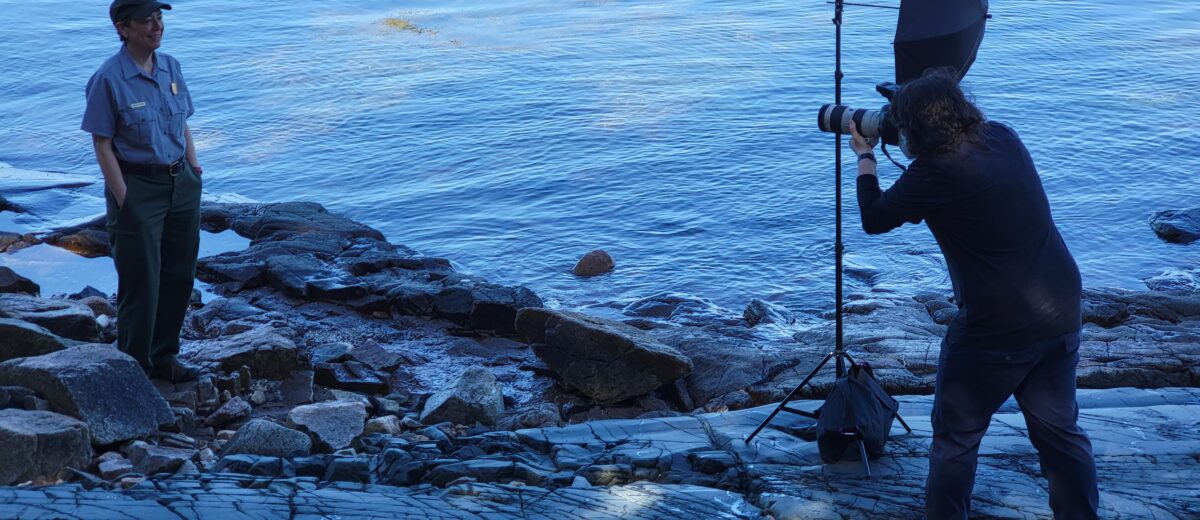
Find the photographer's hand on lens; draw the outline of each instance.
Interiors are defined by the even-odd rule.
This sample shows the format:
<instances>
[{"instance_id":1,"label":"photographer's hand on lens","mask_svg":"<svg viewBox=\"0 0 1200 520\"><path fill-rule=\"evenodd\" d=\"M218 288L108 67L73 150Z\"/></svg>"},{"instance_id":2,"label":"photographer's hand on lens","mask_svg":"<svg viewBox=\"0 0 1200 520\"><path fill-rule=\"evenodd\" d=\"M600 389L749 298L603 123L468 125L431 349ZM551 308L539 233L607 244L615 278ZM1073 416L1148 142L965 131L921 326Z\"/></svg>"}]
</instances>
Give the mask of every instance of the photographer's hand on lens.
<instances>
[{"instance_id":1,"label":"photographer's hand on lens","mask_svg":"<svg viewBox=\"0 0 1200 520\"><path fill-rule=\"evenodd\" d=\"M876 160L873 151L875 146L879 141L878 137L867 138L858 133L857 127L853 121L850 121L849 128L851 135L850 146L852 150L858 157L857 161L858 165L857 176L870 175L876 175Z\"/></svg>"},{"instance_id":2,"label":"photographer's hand on lens","mask_svg":"<svg viewBox=\"0 0 1200 520\"><path fill-rule=\"evenodd\" d=\"M849 128L851 135L850 146L856 155L860 155L866 153L873 153L874 148L878 143L878 137L867 138L858 133L856 124L852 121L849 121Z\"/></svg>"}]
</instances>

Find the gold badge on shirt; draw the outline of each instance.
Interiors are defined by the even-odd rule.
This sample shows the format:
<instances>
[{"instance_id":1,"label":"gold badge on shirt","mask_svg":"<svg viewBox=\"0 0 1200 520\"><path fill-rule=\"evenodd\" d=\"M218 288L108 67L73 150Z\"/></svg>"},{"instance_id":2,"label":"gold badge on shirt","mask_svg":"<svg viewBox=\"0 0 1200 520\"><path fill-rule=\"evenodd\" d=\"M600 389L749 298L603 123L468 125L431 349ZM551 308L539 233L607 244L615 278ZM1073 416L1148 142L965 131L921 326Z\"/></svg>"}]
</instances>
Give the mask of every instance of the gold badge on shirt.
<instances>
[{"instance_id":1,"label":"gold badge on shirt","mask_svg":"<svg viewBox=\"0 0 1200 520\"><path fill-rule=\"evenodd\" d=\"M177 95L178 93L178 88L177 83L173 82L171 84L171 90L173 95Z\"/></svg>"}]
</instances>

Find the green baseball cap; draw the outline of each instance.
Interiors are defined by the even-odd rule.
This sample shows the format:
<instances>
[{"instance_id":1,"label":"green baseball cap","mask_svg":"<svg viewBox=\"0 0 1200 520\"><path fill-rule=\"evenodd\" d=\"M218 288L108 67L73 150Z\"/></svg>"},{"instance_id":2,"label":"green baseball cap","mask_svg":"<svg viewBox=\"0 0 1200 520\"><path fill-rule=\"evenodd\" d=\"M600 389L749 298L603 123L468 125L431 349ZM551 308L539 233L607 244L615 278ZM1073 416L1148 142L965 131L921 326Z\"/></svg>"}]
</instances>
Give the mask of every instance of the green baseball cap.
<instances>
[{"instance_id":1,"label":"green baseball cap","mask_svg":"<svg viewBox=\"0 0 1200 520\"><path fill-rule=\"evenodd\" d=\"M110 6L110 17L113 23L131 20L139 20L147 17L155 11L161 9L171 10L172 6L168 4L152 0L114 0Z\"/></svg>"}]
</instances>

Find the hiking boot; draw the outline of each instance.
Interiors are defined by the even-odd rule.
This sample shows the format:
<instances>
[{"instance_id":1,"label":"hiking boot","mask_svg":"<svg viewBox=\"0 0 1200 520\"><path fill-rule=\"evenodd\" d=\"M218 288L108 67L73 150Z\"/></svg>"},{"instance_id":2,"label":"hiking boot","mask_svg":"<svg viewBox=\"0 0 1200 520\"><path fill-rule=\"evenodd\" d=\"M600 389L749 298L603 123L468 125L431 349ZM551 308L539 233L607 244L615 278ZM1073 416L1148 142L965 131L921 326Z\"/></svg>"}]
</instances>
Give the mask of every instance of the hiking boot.
<instances>
[{"instance_id":1,"label":"hiking boot","mask_svg":"<svg viewBox=\"0 0 1200 520\"><path fill-rule=\"evenodd\" d=\"M173 382L182 382L193 381L199 378L201 374L201 369L183 363L173 357L167 361L155 364L149 375L153 378L164 379Z\"/></svg>"}]
</instances>

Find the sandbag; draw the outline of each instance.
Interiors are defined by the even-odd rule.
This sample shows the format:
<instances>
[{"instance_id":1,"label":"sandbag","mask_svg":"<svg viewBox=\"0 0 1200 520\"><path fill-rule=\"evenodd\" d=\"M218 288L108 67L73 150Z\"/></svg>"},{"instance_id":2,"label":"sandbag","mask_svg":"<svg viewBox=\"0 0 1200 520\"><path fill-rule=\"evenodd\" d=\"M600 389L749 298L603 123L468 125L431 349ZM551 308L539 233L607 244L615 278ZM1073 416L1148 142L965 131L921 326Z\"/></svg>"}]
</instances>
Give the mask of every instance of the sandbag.
<instances>
[{"instance_id":1,"label":"sandbag","mask_svg":"<svg viewBox=\"0 0 1200 520\"><path fill-rule=\"evenodd\" d=\"M892 398L880 387L868 365L864 364L853 364L846 374L836 381L823 406L816 411L819 415L816 427L818 447L822 460L826 463L834 463L843 460L861 460L856 440L862 439L869 457L875 457L882 454L898 409L898 402Z\"/></svg>"}]
</instances>

